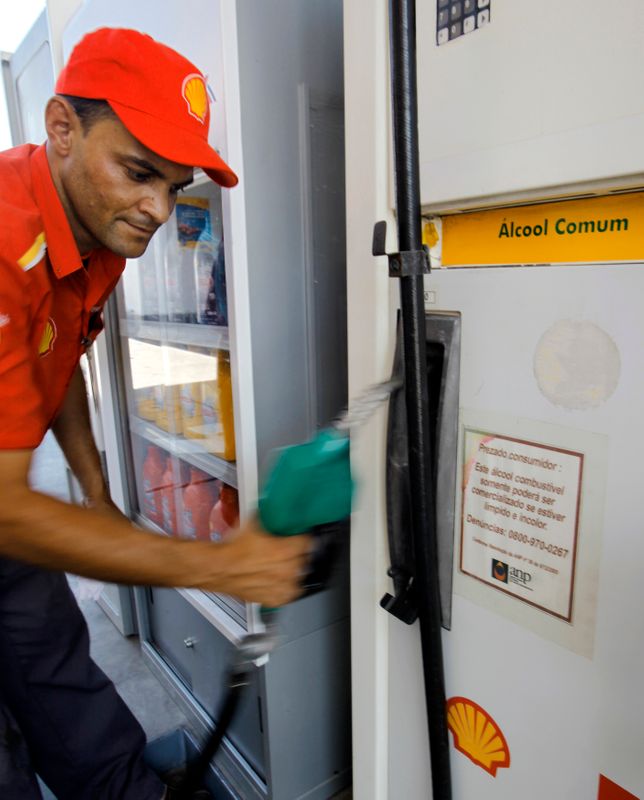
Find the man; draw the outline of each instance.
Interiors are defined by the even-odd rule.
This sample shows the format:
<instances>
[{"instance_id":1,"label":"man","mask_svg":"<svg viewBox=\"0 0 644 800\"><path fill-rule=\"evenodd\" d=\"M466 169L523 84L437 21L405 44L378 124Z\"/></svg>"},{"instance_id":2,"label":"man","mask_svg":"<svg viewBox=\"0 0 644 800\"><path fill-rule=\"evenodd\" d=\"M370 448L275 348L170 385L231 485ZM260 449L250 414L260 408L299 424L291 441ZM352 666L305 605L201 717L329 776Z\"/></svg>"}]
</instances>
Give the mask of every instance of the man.
<instances>
[{"instance_id":1,"label":"man","mask_svg":"<svg viewBox=\"0 0 644 800\"><path fill-rule=\"evenodd\" d=\"M238 178L208 144L209 104L204 78L194 65L175 52L139 32L104 28L86 36L73 52L45 112L47 143L41 147L23 146L0 154L0 700L0 796L5 800L29 800L40 797L28 760L60 800L161 800L166 789L142 763L143 733L108 681L89 658L86 627L65 580L63 570L111 582L204 588L275 607L296 599L310 541L306 536L277 539L250 523L224 544L169 539L138 530L111 504L90 430L84 381L77 362L100 328L100 310L123 270L125 258L141 256L157 228L170 218L178 192L192 181L193 167L200 167L221 186L234 187ZM85 494L87 508L74 507L31 491L27 482L32 453L51 426Z\"/></svg>"}]
</instances>

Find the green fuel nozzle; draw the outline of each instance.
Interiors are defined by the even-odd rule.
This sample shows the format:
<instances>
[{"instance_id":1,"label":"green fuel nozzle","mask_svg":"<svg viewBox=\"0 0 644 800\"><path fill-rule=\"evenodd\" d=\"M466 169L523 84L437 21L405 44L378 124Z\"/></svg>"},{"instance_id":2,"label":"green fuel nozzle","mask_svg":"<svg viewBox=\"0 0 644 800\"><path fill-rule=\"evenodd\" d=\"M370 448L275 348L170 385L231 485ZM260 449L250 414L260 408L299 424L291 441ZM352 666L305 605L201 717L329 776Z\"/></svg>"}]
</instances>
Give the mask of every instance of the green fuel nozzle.
<instances>
[{"instance_id":1,"label":"green fuel nozzle","mask_svg":"<svg viewBox=\"0 0 644 800\"><path fill-rule=\"evenodd\" d=\"M309 531L318 526L341 520L349 516L354 488L350 466L348 432L325 427L310 441L281 449L275 453L275 459L259 500L259 517L264 528L275 535L288 536Z\"/></svg>"},{"instance_id":2,"label":"green fuel nozzle","mask_svg":"<svg viewBox=\"0 0 644 800\"><path fill-rule=\"evenodd\" d=\"M309 532L317 535L310 573L303 582L308 594L320 590L330 574L329 561L333 560L338 549L338 531L343 529L342 523L350 517L354 489L350 460L350 432L365 422L402 382L395 380L371 386L353 402L350 409L331 425L319 431L311 440L274 451L272 464L259 498L259 518L264 528L275 535L288 536Z\"/></svg>"},{"instance_id":3,"label":"green fuel nozzle","mask_svg":"<svg viewBox=\"0 0 644 800\"><path fill-rule=\"evenodd\" d=\"M354 487L350 465L350 432L366 422L372 414L401 384L400 379L369 386L333 424L321 430L309 441L277 450L273 455L273 462L259 499L259 517L265 529L276 535L287 536L309 531L316 527L345 519L350 515Z\"/></svg>"}]
</instances>

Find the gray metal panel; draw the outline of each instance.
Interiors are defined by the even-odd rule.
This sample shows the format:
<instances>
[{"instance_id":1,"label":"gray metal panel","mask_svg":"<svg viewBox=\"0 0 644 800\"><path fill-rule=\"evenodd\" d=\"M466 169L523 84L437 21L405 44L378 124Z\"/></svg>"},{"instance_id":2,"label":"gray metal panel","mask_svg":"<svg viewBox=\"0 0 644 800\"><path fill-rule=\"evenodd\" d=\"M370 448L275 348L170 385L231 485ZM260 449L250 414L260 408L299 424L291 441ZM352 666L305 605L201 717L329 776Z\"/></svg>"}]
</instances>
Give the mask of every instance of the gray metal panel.
<instances>
[{"instance_id":1,"label":"gray metal panel","mask_svg":"<svg viewBox=\"0 0 644 800\"><path fill-rule=\"evenodd\" d=\"M234 646L224 637L195 609L174 590L154 588L147 591L150 640L190 689L194 697L216 722L218 710L225 694L226 671L234 655ZM259 698L258 680L254 677L254 684L245 691L241 703L227 736L261 778L264 768L264 760L261 712Z\"/></svg>"},{"instance_id":2,"label":"gray metal panel","mask_svg":"<svg viewBox=\"0 0 644 800\"><path fill-rule=\"evenodd\" d=\"M196 642L200 639L199 614L173 590L151 588L147 590L148 609L150 630L149 639L171 664L186 685L192 689L193 650L185 645L185 640L191 639Z\"/></svg>"},{"instance_id":3,"label":"gray metal panel","mask_svg":"<svg viewBox=\"0 0 644 800\"><path fill-rule=\"evenodd\" d=\"M346 403L347 395L346 241L345 230L344 173L344 111L341 97L310 91L308 95L308 160L310 165L311 255L308 272L308 289L313 309L310 319L311 366L315 371L315 381L312 387L315 397L315 421L319 425L327 424Z\"/></svg>"},{"instance_id":4,"label":"gray metal panel","mask_svg":"<svg viewBox=\"0 0 644 800\"><path fill-rule=\"evenodd\" d=\"M315 276L307 259L316 249L327 258L319 244L330 216L321 217L314 241L310 203L305 191L313 179L323 185L324 160L317 152L330 137L309 136L309 145L317 149L315 155L302 145L301 86L306 86L310 97L342 96L342 4L337 0L274 0L269 3L237 2L243 143L245 166L247 228L258 453L260 468L269 449L309 437L317 422L309 358L315 327L310 319L309 287L314 286ZM335 392L334 401L338 409L346 399L345 342L334 338L338 368L325 374L326 392ZM319 330L334 325L341 330L345 323L344 291L322 308L315 304ZM327 161L327 185L343 195L342 166ZM341 277L337 281L344 287L344 259L333 266ZM337 203L337 230L343 231L342 206ZM333 142L339 141L336 129ZM337 120L337 103L333 116Z\"/></svg>"},{"instance_id":5,"label":"gray metal panel","mask_svg":"<svg viewBox=\"0 0 644 800\"><path fill-rule=\"evenodd\" d=\"M269 799L274 800L323 800L332 796L350 783L351 757L351 697L346 675L350 667L350 645L349 620L344 620L289 643L273 653L265 669L267 720L266 727L269 768Z\"/></svg>"},{"instance_id":6,"label":"gray metal panel","mask_svg":"<svg viewBox=\"0 0 644 800\"><path fill-rule=\"evenodd\" d=\"M350 612L349 579L349 534L347 529L347 540L345 549L339 554L338 560L328 589L319 593L292 603L280 610L279 615L279 634L282 642L292 641L320 628L333 624L348 617Z\"/></svg>"}]
</instances>

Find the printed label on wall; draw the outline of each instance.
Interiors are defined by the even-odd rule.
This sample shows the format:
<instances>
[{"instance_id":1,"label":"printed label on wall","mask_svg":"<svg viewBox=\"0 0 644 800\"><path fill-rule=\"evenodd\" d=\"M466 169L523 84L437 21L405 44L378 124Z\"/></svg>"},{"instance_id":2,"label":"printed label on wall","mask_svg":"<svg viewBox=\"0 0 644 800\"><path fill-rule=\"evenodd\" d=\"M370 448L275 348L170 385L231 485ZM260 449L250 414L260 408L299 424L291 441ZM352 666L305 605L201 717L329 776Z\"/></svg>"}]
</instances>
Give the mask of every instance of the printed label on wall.
<instances>
[{"instance_id":1,"label":"printed label on wall","mask_svg":"<svg viewBox=\"0 0 644 800\"><path fill-rule=\"evenodd\" d=\"M445 267L623 262L644 260L644 192L633 192L620 195L546 203L448 215L427 220L424 226L424 242L429 246L432 267Z\"/></svg>"},{"instance_id":2,"label":"printed label on wall","mask_svg":"<svg viewBox=\"0 0 644 800\"><path fill-rule=\"evenodd\" d=\"M466 428L464 439L464 461L462 514L461 571L495 588L567 621L571 621L583 459L583 454L536 443Z\"/></svg>"}]
</instances>

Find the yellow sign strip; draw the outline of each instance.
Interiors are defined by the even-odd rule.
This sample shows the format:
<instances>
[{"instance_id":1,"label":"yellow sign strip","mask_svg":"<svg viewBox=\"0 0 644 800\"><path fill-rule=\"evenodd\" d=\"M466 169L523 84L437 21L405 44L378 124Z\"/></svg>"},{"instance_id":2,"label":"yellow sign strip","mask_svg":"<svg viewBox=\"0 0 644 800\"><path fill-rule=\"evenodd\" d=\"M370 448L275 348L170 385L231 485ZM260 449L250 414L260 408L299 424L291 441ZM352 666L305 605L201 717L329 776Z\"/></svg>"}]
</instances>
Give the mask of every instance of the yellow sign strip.
<instances>
[{"instance_id":1,"label":"yellow sign strip","mask_svg":"<svg viewBox=\"0 0 644 800\"><path fill-rule=\"evenodd\" d=\"M442 218L441 265L445 267L458 266L644 261L644 191L619 195L451 215Z\"/></svg>"}]
</instances>

